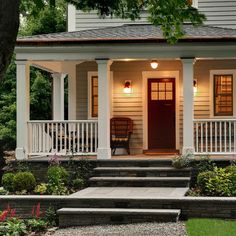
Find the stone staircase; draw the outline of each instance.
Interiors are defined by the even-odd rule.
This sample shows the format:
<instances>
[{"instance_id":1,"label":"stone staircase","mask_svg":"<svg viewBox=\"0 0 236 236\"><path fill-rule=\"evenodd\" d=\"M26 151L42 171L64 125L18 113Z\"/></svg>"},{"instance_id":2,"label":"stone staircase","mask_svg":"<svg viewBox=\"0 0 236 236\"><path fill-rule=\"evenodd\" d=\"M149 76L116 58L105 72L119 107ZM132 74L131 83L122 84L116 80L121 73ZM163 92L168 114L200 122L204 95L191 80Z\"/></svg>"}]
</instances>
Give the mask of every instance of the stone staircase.
<instances>
[{"instance_id":1,"label":"stone staircase","mask_svg":"<svg viewBox=\"0 0 236 236\"><path fill-rule=\"evenodd\" d=\"M191 169L183 169L179 170L175 169L171 166L171 160L161 159L142 159L130 160L107 160L99 161L93 175L89 181L90 187L70 196L73 197L81 197L81 203L75 207L63 208L58 211L59 219L59 226L62 227L82 225L105 224L131 223L146 222L177 222L181 213L181 209L175 209L165 208L165 204L152 204L156 196L165 196L165 194L170 192L173 194L180 192L184 195L188 188L190 181ZM160 192L161 195L152 195ZM83 196L83 191L88 193ZM137 199L139 203L136 205Z\"/></svg>"}]
</instances>

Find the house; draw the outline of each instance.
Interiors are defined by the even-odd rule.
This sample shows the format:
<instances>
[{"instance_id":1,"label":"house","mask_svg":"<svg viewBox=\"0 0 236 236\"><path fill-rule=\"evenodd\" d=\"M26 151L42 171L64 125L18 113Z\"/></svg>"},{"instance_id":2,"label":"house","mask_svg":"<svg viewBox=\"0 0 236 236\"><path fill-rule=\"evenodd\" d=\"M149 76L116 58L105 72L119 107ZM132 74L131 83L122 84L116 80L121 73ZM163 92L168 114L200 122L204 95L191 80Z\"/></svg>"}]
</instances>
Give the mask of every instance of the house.
<instances>
[{"instance_id":1,"label":"house","mask_svg":"<svg viewBox=\"0 0 236 236\"><path fill-rule=\"evenodd\" d=\"M99 19L95 13L83 13L75 10L73 6L68 7L69 32L18 38L16 48L17 80L17 141L16 156L18 160L36 156L57 154L66 155L72 152L76 155L97 155L98 159L111 159L110 136L110 117L130 117L133 121L133 131L130 142L131 154L140 154L147 150L171 153L175 152L217 155L231 155L236 153L236 82L236 2L230 1L196 0L192 3L207 15L206 25L196 28L188 24L184 26L185 36L175 45L169 45L163 37L160 29L147 23L144 12L140 21L135 23L116 19ZM48 121L37 121L29 120L29 69L31 65L51 72L53 79L53 119ZM69 103L68 120L64 120L64 80L67 75L69 79Z\"/></svg>"}]
</instances>

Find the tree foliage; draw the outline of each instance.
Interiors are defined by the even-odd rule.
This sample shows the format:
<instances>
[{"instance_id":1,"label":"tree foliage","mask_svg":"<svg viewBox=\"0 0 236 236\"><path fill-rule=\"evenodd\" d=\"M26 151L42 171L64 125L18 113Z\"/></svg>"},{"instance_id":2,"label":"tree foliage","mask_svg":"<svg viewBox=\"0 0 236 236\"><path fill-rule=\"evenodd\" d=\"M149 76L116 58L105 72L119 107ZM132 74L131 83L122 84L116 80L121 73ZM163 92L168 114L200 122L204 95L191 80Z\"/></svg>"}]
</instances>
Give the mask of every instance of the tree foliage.
<instances>
[{"instance_id":1,"label":"tree foliage","mask_svg":"<svg viewBox=\"0 0 236 236\"><path fill-rule=\"evenodd\" d=\"M198 25L202 24L206 17L203 14L199 13L197 9L193 7L190 0L66 0L66 1L75 5L79 9L85 11L98 10L98 14L101 16L116 16L121 18L134 20L139 19L142 12L146 10L148 14L148 20L153 24L161 27L164 36L169 43L176 43L184 34L182 25L187 22L194 25Z\"/></svg>"},{"instance_id":2,"label":"tree foliage","mask_svg":"<svg viewBox=\"0 0 236 236\"><path fill-rule=\"evenodd\" d=\"M16 140L16 70L15 59L14 56L7 71L5 78L0 85L0 139L3 140L4 150L9 149L14 149ZM58 0L58 6L56 3L56 7L51 7L51 5L47 5L33 14L25 14L25 20L20 29L20 35L30 35L46 33L58 32L66 30L66 18L65 11L66 5L63 0ZM52 89L51 82L52 81L50 73L31 67L30 94L30 118L39 120L43 119L47 120L52 118L52 104L51 93ZM22 8L27 12L36 11L34 8L33 1L22 0L22 4L29 3Z\"/></svg>"}]
</instances>

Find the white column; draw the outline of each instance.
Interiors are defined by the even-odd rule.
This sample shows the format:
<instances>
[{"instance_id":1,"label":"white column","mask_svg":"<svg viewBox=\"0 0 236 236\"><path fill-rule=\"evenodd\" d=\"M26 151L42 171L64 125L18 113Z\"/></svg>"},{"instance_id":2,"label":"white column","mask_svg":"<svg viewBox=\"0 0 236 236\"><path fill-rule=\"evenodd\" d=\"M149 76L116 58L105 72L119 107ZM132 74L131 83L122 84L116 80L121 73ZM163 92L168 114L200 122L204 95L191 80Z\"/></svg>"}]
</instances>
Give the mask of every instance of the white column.
<instances>
[{"instance_id":1,"label":"white column","mask_svg":"<svg viewBox=\"0 0 236 236\"><path fill-rule=\"evenodd\" d=\"M29 89L30 85L30 81L29 66L26 61L16 61L17 69L17 123L17 130L16 159L19 160L25 159L27 158L28 150L28 131L27 122L29 121L30 117L30 91Z\"/></svg>"},{"instance_id":2,"label":"white column","mask_svg":"<svg viewBox=\"0 0 236 236\"><path fill-rule=\"evenodd\" d=\"M110 64L111 64L109 60L97 60L98 68L98 143L97 158L100 159L109 159L111 158L110 137Z\"/></svg>"},{"instance_id":3,"label":"white column","mask_svg":"<svg viewBox=\"0 0 236 236\"><path fill-rule=\"evenodd\" d=\"M64 120L64 79L66 75L67 74L54 73L53 75L52 73L53 81L53 119L56 120Z\"/></svg>"},{"instance_id":4,"label":"white column","mask_svg":"<svg viewBox=\"0 0 236 236\"><path fill-rule=\"evenodd\" d=\"M194 59L193 58L187 59L182 59L183 67L183 148L182 153L184 154L188 154L188 153L192 154L194 151L194 129L193 125L194 113L194 102L193 97L194 99L193 86L193 73L194 73L193 69L193 65Z\"/></svg>"},{"instance_id":5,"label":"white column","mask_svg":"<svg viewBox=\"0 0 236 236\"><path fill-rule=\"evenodd\" d=\"M76 105L77 107L76 100L76 65L74 65L69 67L68 76L69 77L68 80L68 119L71 120L76 120Z\"/></svg>"}]
</instances>

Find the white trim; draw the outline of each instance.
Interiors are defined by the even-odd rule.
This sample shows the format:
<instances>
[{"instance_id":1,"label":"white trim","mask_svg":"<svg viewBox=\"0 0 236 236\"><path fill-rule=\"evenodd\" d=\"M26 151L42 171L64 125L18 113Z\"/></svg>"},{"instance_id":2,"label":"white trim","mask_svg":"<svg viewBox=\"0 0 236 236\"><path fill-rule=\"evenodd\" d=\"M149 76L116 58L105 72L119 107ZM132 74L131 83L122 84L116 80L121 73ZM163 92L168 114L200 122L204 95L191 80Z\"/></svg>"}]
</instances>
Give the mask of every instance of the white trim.
<instances>
[{"instance_id":1,"label":"white trim","mask_svg":"<svg viewBox=\"0 0 236 236\"><path fill-rule=\"evenodd\" d=\"M193 6L191 7L198 8L198 0L193 0L192 5Z\"/></svg>"},{"instance_id":2,"label":"white trim","mask_svg":"<svg viewBox=\"0 0 236 236\"><path fill-rule=\"evenodd\" d=\"M67 17L67 26L68 32L75 31L76 31L76 7L72 4L68 4Z\"/></svg>"},{"instance_id":3,"label":"white trim","mask_svg":"<svg viewBox=\"0 0 236 236\"><path fill-rule=\"evenodd\" d=\"M142 90L143 96L143 149L146 150L148 149L148 114L147 95L148 97L147 88L147 83L149 78L175 78L176 86L176 126L176 148L178 151L180 147L179 132L179 101L180 97L179 78L179 71L144 71L142 72L143 86L143 92Z\"/></svg>"},{"instance_id":4,"label":"white trim","mask_svg":"<svg viewBox=\"0 0 236 236\"><path fill-rule=\"evenodd\" d=\"M96 71L88 71L87 75L88 87L87 93L88 99L87 106L88 110L87 108L88 113L87 114L87 118L90 120L98 120L98 118L96 117L92 117L91 114L91 80L93 76L98 76L98 72ZM113 73L111 70L110 75L110 92L111 92L110 97L111 101L110 104L110 108L111 118L113 115Z\"/></svg>"},{"instance_id":5,"label":"white trim","mask_svg":"<svg viewBox=\"0 0 236 236\"><path fill-rule=\"evenodd\" d=\"M236 97L236 70L234 69L227 69L225 70L210 70L210 105L210 118L222 119L223 118L227 119L236 117L236 102L234 101ZM233 115L231 116L214 116L214 100L213 96L214 96L213 90L214 88L213 81L214 75L218 75L216 74L224 75L228 74L232 74L233 76Z\"/></svg>"}]
</instances>

